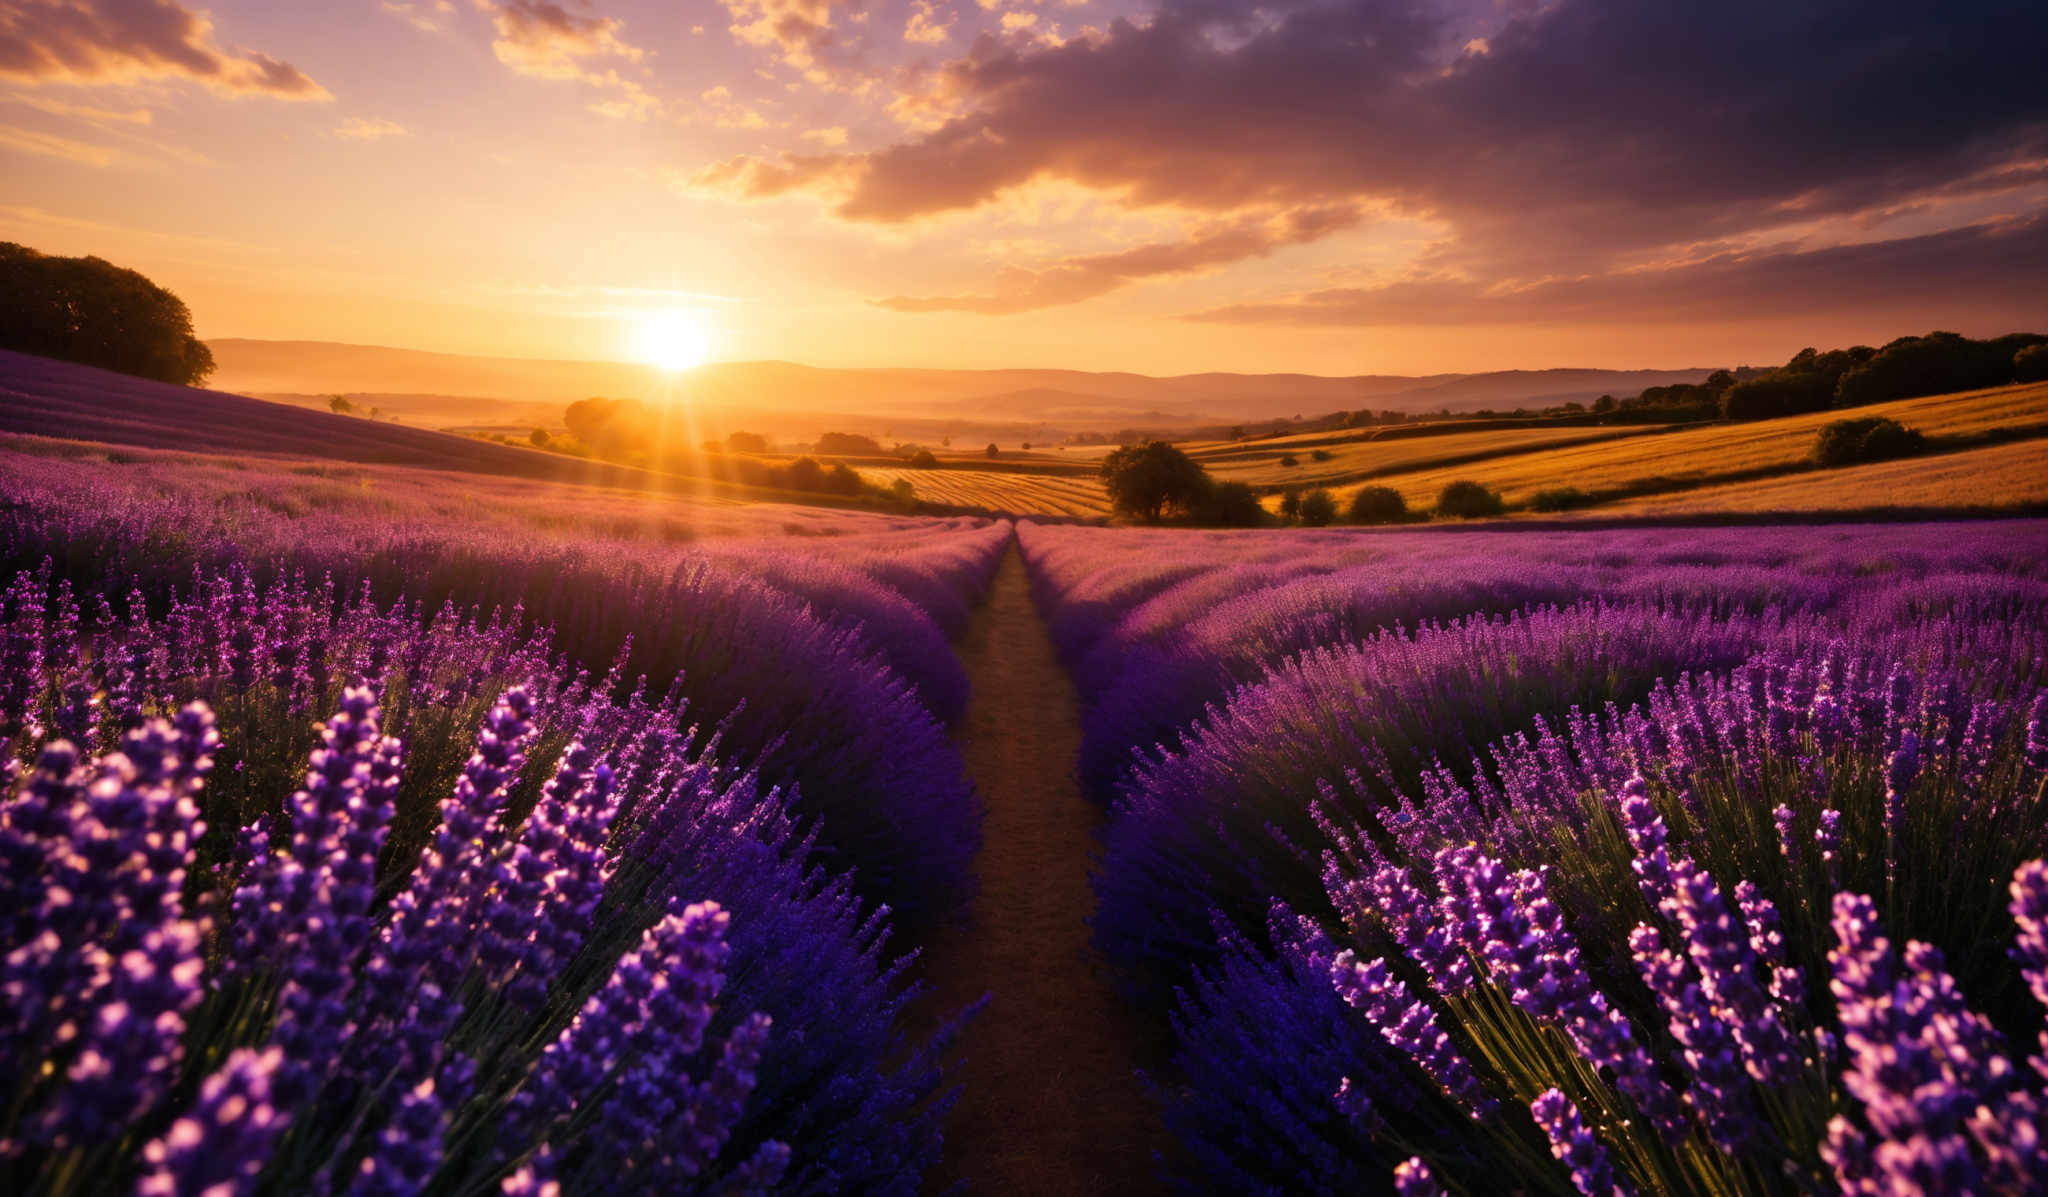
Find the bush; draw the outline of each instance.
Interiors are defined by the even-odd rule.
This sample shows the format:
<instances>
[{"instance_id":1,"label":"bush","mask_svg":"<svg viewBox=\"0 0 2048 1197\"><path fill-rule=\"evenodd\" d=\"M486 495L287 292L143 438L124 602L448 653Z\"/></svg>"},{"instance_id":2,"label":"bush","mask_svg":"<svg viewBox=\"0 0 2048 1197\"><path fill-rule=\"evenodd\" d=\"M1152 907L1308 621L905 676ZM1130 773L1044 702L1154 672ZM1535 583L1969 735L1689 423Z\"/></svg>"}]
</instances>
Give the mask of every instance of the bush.
<instances>
[{"instance_id":1,"label":"bush","mask_svg":"<svg viewBox=\"0 0 2048 1197\"><path fill-rule=\"evenodd\" d=\"M1213 485L1193 506L1190 512L1193 522L1205 525L1228 527L1255 527L1266 523L1266 513L1250 486L1241 482L1224 482Z\"/></svg>"},{"instance_id":2,"label":"bush","mask_svg":"<svg viewBox=\"0 0 2048 1197\"><path fill-rule=\"evenodd\" d=\"M1305 493L1300 500L1299 517L1304 526L1317 527L1326 526L1334 521L1337 515L1337 508L1334 498L1326 488L1316 488Z\"/></svg>"},{"instance_id":3,"label":"bush","mask_svg":"<svg viewBox=\"0 0 2048 1197\"><path fill-rule=\"evenodd\" d=\"M1926 445L1924 436L1892 419L1879 417L1864 417L1832 421L1819 430L1812 456L1821 466L1836 466L1893 459L1917 453Z\"/></svg>"},{"instance_id":4,"label":"bush","mask_svg":"<svg viewBox=\"0 0 2048 1197\"><path fill-rule=\"evenodd\" d=\"M1292 521L1298 518L1300 512L1301 496L1300 490L1295 487L1288 487L1282 494L1279 506L1279 513L1285 520Z\"/></svg>"},{"instance_id":5,"label":"bush","mask_svg":"<svg viewBox=\"0 0 2048 1197\"><path fill-rule=\"evenodd\" d=\"M1462 480L1448 483L1440 493L1437 505L1437 514L1457 518L1476 518L1501 515L1504 510L1504 505L1499 495L1478 482Z\"/></svg>"},{"instance_id":6,"label":"bush","mask_svg":"<svg viewBox=\"0 0 2048 1197\"><path fill-rule=\"evenodd\" d=\"M920 449L911 455L909 462L910 468L925 469L941 469L941 463L932 452L927 449Z\"/></svg>"},{"instance_id":7,"label":"bush","mask_svg":"<svg viewBox=\"0 0 2048 1197\"><path fill-rule=\"evenodd\" d=\"M985 456L990 459L996 459L999 454L998 446L992 442L987 445L985 449Z\"/></svg>"},{"instance_id":8,"label":"bush","mask_svg":"<svg viewBox=\"0 0 2048 1197\"><path fill-rule=\"evenodd\" d=\"M1402 495L1391 487L1373 485L1362 488L1354 494L1349 507L1349 517L1354 523L1369 524L1385 524L1403 522L1408 518L1408 508Z\"/></svg>"},{"instance_id":9,"label":"bush","mask_svg":"<svg viewBox=\"0 0 2048 1197\"><path fill-rule=\"evenodd\" d=\"M1532 510L1546 513L1566 511L1590 505L1593 498L1575 486L1540 490L1531 499Z\"/></svg>"},{"instance_id":10,"label":"bush","mask_svg":"<svg viewBox=\"0 0 2048 1197\"><path fill-rule=\"evenodd\" d=\"M2048 380L2048 342L2029 346L2020 350L2014 357L2014 380L2021 382L2032 382Z\"/></svg>"},{"instance_id":11,"label":"bush","mask_svg":"<svg viewBox=\"0 0 2048 1197\"><path fill-rule=\"evenodd\" d=\"M1318 462L1326 462L1332 460L1333 456L1328 450L1320 449L1311 450L1311 459Z\"/></svg>"},{"instance_id":12,"label":"bush","mask_svg":"<svg viewBox=\"0 0 2048 1197\"><path fill-rule=\"evenodd\" d=\"M769 446L766 438L759 434L740 431L735 431L726 438L725 445L731 451L737 453L763 454L768 451Z\"/></svg>"},{"instance_id":13,"label":"bush","mask_svg":"<svg viewBox=\"0 0 2048 1197\"><path fill-rule=\"evenodd\" d=\"M190 311L179 298L133 270L123 269L96 257L70 258L48 256L15 243L0 242L0 348L81 363L180 385L200 385L215 369L209 348L193 336Z\"/></svg>"},{"instance_id":14,"label":"bush","mask_svg":"<svg viewBox=\"0 0 2048 1197\"><path fill-rule=\"evenodd\" d=\"M1278 460L1279 465L1286 468L1292 468L1296 467L1300 464L1298 458L1291 454L1283 454Z\"/></svg>"},{"instance_id":15,"label":"bush","mask_svg":"<svg viewBox=\"0 0 2048 1197\"><path fill-rule=\"evenodd\" d=\"M550 441L550 436L544 428L533 428L529 435L529 443L538 448L546 448Z\"/></svg>"}]
</instances>

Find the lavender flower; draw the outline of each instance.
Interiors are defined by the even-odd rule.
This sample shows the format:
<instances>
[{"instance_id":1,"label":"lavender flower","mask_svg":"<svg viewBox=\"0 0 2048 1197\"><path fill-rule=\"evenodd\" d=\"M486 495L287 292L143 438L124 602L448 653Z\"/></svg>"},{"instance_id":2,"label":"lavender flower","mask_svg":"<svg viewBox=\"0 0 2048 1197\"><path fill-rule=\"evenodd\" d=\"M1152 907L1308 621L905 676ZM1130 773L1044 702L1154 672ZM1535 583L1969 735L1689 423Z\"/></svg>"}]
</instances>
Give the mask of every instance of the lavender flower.
<instances>
[{"instance_id":1,"label":"lavender flower","mask_svg":"<svg viewBox=\"0 0 2048 1197\"><path fill-rule=\"evenodd\" d=\"M1361 1011L1389 1044L1409 1055L1449 1098L1466 1110L1473 1118L1484 1121L1496 1115L1497 1103L1487 1094L1479 1078L1438 1025L1433 1009L1410 995L1404 983L1392 975L1383 957L1361 965L1352 951L1341 951L1331 963L1331 981L1347 1004Z\"/></svg>"},{"instance_id":2,"label":"lavender flower","mask_svg":"<svg viewBox=\"0 0 2048 1197\"><path fill-rule=\"evenodd\" d=\"M252 1188L270 1158L272 1146L288 1125L289 1115L272 1104L270 1081L280 1064L282 1053L276 1047L263 1050L236 1049L224 1064L201 1085L198 1103L142 1152L148 1168L136 1189L137 1197L179 1197L244 1192Z\"/></svg>"},{"instance_id":3,"label":"lavender flower","mask_svg":"<svg viewBox=\"0 0 2048 1197\"><path fill-rule=\"evenodd\" d=\"M1420 1157L1411 1157L1394 1168L1394 1184L1397 1197L1440 1197L1443 1191L1429 1167Z\"/></svg>"},{"instance_id":4,"label":"lavender flower","mask_svg":"<svg viewBox=\"0 0 2048 1197\"><path fill-rule=\"evenodd\" d=\"M1576 1106L1554 1087L1530 1102L1531 1113L1549 1140L1553 1156L1569 1169L1574 1186L1585 1197L1617 1197L1631 1193L1633 1189L1617 1181L1606 1152L1583 1122Z\"/></svg>"}]
</instances>

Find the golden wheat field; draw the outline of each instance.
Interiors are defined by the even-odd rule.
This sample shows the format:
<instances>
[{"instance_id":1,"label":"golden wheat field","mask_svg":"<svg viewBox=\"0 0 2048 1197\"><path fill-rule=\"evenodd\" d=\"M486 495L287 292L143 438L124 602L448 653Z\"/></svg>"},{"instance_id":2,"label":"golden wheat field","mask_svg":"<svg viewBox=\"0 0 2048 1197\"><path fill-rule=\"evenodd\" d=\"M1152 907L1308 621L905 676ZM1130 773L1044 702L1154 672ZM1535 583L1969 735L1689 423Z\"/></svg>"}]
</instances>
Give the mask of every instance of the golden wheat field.
<instances>
[{"instance_id":1,"label":"golden wheat field","mask_svg":"<svg viewBox=\"0 0 2048 1197\"><path fill-rule=\"evenodd\" d=\"M1091 476L1010 473L990 470L939 470L862 467L860 473L869 481L886 487L899 479L909 481L919 499L929 502L998 510L1023 515L1100 516L1109 514L1108 497L1100 481Z\"/></svg>"},{"instance_id":2,"label":"golden wheat field","mask_svg":"<svg viewBox=\"0 0 2048 1197\"><path fill-rule=\"evenodd\" d=\"M1374 478L1371 484L1394 487L1415 509L1429 509L1444 484L1461 479L1475 480L1499 492L1509 505L1524 503L1540 490L1571 486L1591 494L1667 481L1671 490L1694 488L1757 471L1794 466L1808 457L1818 428L1843 417L1890 417L1935 439L1978 436L2002 430L2048 430L2048 384L2039 383L1903 400L1857 408L1730 425L1718 425L1524 453L1456 466L1416 470ZM1931 462L1923 458L1905 467L1912 471L1929 471ZM1353 485L1335 489L1341 503L1360 487ZM1858 506L1872 506L1868 497Z\"/></svg>"},{"instance_id":3,"label":"golden wheat field","mask_svg":"<svg viewBox=\"0 0 2048 1197\"><path fill-rule=\"evenodd\" d=\"M1272 486L1331 486L1394 470L1426 468L1440 464L1487 456L1551 450L1645 433L1645 426L1490 429L1480 425L1472 431L1426 436L1374 436L1371 431L1340 434L1320 433L1248 443L1211 442L1186 445L1186 451L1220 480L1239 481L1261 488ZM1285 466L1280 459L1291 456L1297 464ZM1328 455L1328 460L1316 460L1317 451Z\"/></svg>"},{"instance_id":4,"label":"golden wheat field","mask_svg":"<svg viewBox=\"0 0 2048 1197\"><path fill-rule=\"evenodd\" d=\"M1918 457L1739 483L1708 486L1670 495L1647 496L1598 508L1602 515L1659 515L1704 512L1818 512L1880 508L1991 508L2048 503L2048 440L2035 439L1928 457Z\"/></svg>"}]
</instances>

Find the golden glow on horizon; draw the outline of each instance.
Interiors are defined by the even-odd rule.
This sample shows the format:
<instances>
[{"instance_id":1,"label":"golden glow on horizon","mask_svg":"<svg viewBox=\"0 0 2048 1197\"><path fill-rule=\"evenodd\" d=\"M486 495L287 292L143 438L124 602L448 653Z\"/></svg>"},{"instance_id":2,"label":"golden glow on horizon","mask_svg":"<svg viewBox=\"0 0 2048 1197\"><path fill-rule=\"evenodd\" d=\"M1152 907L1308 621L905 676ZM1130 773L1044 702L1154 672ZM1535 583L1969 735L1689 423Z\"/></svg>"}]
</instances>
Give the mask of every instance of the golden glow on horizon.
<instances>
[{"instance_id":1,"label":"golden glow on horizon","mask_svg":"<svg viewBox=\"0 0 2048 1197\"><path fill-rule=\"evenodd\" d=\"M681 309L655 312L639 317L634 328L633 342L635 355L642 361L668 372L680 372L695 368L705 362L710 346L710 334L703 322L693 313Z\"/></svg>"}]
</instances>

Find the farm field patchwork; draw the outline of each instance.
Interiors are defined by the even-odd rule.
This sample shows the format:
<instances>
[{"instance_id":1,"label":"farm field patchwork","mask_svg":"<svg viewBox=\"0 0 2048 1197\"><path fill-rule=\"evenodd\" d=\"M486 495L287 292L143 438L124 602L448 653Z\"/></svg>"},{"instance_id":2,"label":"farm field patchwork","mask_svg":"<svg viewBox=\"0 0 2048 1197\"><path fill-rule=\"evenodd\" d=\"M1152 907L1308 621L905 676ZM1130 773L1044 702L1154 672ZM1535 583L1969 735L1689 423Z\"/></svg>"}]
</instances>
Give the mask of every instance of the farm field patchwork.
<instances>
[{"instance_id":1,"label":"farm field patchwork","mask_svg":"<svg viewBox=\"0 0 2048 1197\"><path fill-rule=\"evenodd\" d=\"M918 498L935 503L974 507L1022 515L1101 516L1109 515L1108 493L1095 477L1010 473L988 470L932 470L861 467L862 476L886 486L900 479L910 482Z\"/></svg>"},{"instance_id":2,"label":"farm field patchwork","mask_svg":"<svg viewBox=\"0 0 2048 1197\"><path fill-rule=\"evenodd\" d=\"M1437 462L1549 451L1656 431L1653 426L1634 426L1491 429L1484 428L1426 436L1375 437L1359 432L1337 440L1325 433L1229 445L1196 442L1183 447L1218 479L1244 482L1256 487L1287 486L1324 486ZM1296 465L1282 465L1279 458L1293 456ZM1318 451L1329 455L1327 460L1315 459Z\"/></svg>"},{"instance_id":3,"label":"farm field patchwork","mask_svg":"<svg viewBox=\"0 0 2048 1197\"><path fill-rule=\"evenodd\" d=\"M1670 495L1625 500L1599 509L1603 514L1636 515L1681 514L1691 512L1815 512L1889 507L1922 509L1973 508L1986 509L2048 503L2048 439L2034 439L1955 452L1719 486L1706 486Z\"/></svg>"},{"instance_id":4,"label":"farm field patchwork","mask_svg":"<svg viewBox=\"0 0 2048 1197\"><path fill-rule=\"evenodd\" d=\"M1511 505L1526 503L1537 491L1569 485L1591 494L1657 483L1660 489L1678 489L1727 476L1797 467L1806 460L1819 427L1845 415L1892 418L1933 438L1963 438L2005 432L2039 435L2048 429L2048 383L1895 401L1859 408L1692 429L1500 458L1447 468L1397 473L1371 480L1399 491L1413 509L1428 510L1445 484L1469 478L1497 491ZM1341 503L1358 487L1336 488Z\"/></svg>"}]
</instances>

